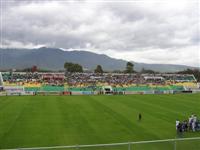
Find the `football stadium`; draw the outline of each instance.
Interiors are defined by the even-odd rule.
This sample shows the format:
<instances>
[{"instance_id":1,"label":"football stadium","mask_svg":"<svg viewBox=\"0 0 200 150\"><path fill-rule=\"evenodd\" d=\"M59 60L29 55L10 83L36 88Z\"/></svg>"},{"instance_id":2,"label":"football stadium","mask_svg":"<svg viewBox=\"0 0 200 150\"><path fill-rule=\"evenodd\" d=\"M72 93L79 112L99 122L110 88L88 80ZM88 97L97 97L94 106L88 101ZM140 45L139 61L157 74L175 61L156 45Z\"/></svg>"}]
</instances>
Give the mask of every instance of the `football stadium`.
<instances>
[{"instance_id":1,"label":"football stadium","mask_svg":"<svg viewBox=\"0 0 200 150\"><path fill-rule=\"evenodd\" d=\"M0 116L1 120L0 125L0 149L7 149L63 149L122 150L132 149L141 150L175 150L200 149L200 125L199 118L200 114L199 87L196 78L190 74L139 74L103 73L104 74L94 73L68 73L12 72L1 72L1 78Z\"/></svg>"},{"instance_id":2,"label":"football stadium","mask_svg":"<svg viewBox=\"0 0 200 150\"><path fill-rule=\"evenodd\" d=\"M0 0L0 150L200 150L200 17L200 0L63 0Z\"/></svg>"}]
</instances>

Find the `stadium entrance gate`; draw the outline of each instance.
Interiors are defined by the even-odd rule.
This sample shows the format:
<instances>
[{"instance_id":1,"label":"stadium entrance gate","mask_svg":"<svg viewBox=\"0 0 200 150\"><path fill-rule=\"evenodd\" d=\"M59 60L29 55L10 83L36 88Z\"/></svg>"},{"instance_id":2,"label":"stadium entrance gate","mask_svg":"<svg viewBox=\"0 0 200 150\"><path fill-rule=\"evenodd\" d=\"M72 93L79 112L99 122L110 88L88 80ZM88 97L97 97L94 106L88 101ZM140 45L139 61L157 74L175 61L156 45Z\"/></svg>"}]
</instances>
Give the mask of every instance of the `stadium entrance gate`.
<instances>
[{"instance_id":1,"label":"stadium entrance gate","mask_svg":"<svg viewBox=\"0 0 200 150\"><path fill-rule=\"evenodd\" d=\"M107 94L106 95L114 93L113 92L113 90L111 86L103 86L102 88L103 94Z\"/></svg>"}]
</instances>

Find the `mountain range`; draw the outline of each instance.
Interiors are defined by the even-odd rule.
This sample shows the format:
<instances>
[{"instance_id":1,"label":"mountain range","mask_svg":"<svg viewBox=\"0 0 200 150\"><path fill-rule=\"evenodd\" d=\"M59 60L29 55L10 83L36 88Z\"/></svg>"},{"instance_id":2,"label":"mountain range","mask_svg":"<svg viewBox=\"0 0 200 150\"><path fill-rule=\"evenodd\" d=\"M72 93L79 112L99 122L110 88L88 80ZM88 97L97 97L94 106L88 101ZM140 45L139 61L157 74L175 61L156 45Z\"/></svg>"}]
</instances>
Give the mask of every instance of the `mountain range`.
<instances>
[{"instance_id":1,"label":"mountain range","mask_svg":"<svg viewBox=\"0 0 200 150\"><path fill-rule=\"evenodd\" d=\"M86 51L80 51L76 50L72 51L65 51L61 49L57 48L53 48L41 47L43 48L33 49L13 49L7 48L5 49L1 48L0 51L0 70L11 69L11 68L20 69L31 67L35 65L39 68L49 70L55 70L55 71L64 69L63 67L65 62L69 62L78 63L82 65L84 69L90 70L94 70L95 69L97 65L101 65L103 69L104 70L108 71L119 70L125 70L125 67L127 62L126 60L118 59L113 58L103 54L97 54L92 52ZM134 62L134 69L139 72L142 68L161 72L173 72L180 71L184 70L188 68L192 69L194 67L182 65L162 64L153 64L139 63L132 61L133 64Z\"/></svg>"}]
</instances>

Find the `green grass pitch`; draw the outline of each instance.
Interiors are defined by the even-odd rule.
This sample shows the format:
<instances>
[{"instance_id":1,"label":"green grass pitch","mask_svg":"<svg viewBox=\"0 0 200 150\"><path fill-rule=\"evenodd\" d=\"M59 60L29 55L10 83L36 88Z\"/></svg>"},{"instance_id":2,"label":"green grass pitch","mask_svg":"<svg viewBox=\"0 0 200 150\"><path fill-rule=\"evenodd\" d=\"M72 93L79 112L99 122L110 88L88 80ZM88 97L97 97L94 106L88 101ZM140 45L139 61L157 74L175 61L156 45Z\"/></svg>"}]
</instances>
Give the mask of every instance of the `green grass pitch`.
<instances>
[{"instance_id":1,"label":"green grass pitch","mask_svg":"<svg viewBox=\"0 0 200 150\"><path fill-rule=\"evenodd\" d=\"M103 96L24 96L0 97L0 149L10 148L29 147L55 146L60 145L96 144L105 143L112 143L133 141L154 140L173 138L177 137L175 129L175 119L185 120L194 112L200 118L200 94L178 94L176 95L141 95ZM133 145L133 150L169 150L173 149L173 143L167 143ZM177 142L177 150L200 150L200 140L197 141ZM120 147L89 148L91 149L84 148L84 150L98 150L102 149L109 150L127 150L127 146L118 146ZM183 137L195 137L200 136L200 132L189 132L183 134ZM142 121L138 121L138 113L142 113Z\"/></svg>"}]
</instances>

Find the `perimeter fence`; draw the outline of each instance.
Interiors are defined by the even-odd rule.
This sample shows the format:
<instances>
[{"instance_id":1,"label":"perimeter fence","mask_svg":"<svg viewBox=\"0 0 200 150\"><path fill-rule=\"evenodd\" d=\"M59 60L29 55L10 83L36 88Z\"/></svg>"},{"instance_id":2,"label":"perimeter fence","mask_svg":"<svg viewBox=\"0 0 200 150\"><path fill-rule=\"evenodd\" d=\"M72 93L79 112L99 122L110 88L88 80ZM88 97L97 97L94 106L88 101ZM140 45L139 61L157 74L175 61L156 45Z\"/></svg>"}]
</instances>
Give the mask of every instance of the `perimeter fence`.
<instances>
[{"instance_id":1,"label":"perimeter fence","mask_svg":"<svg viewBox=\"0 0 200 150\"><path fill-rule=\"evenodd\" d=\"M6 149L9 150L200 150L200 137L194 137L192 138L182 138L168 139L160 140L142 141L134 142L116 143L104 144L84 145L80 145L64 146L60 146L44 147L40 147L24 148Z\"/></svg>"}]
</instances>

